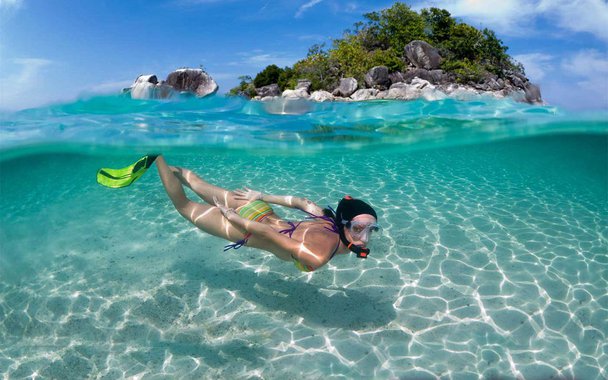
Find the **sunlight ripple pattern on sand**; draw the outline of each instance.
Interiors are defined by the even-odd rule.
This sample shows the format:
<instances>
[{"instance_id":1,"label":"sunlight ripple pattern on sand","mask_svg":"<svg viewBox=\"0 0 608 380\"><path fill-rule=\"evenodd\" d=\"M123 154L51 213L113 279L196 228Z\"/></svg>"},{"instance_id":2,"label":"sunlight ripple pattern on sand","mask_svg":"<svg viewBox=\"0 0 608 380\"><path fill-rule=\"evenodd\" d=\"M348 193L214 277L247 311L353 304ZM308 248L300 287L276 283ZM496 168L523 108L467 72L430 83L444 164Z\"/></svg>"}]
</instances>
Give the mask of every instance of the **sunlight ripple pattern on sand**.
<instances>
[{"instance_id":1,"label":"sunlight ripple pattern on sand","mask_svg":"<svg viewBox=\"0 0 608 380\"><path fill-rule=\"evenodd\" d=\"M0 295L0 376L6 378L223 378L402 378L407 379L528 378L602 379L608 377L608 271L605 185L571 162L560 166L550 165L550 155L538 153L539 146L549 152L577 142L587 147L603 145L587 135L568 140L555 137L425 151L361 156L337 153L326 157L278 155L256 156L203 152L174 155L171 159L230 189L245 186L280 194L295 193L332 206L346 193L368 200L378 209L383 229L373 243L369 260L340 256L314 274L305 274L269 255L246 247L234 252L222 252L223 241L200 232L180 218L163 193L154 170L127 190L110 192L87 180L76 184L71 178L85 178L108 158L100 156L45 155L40 168L28 168L28 158L15 159L2 166L2 242ZM60 167L73 167L70 178L51 174ZM300 218L299 211L277 209L288 218Z\"/></svg>"}]
</instances>

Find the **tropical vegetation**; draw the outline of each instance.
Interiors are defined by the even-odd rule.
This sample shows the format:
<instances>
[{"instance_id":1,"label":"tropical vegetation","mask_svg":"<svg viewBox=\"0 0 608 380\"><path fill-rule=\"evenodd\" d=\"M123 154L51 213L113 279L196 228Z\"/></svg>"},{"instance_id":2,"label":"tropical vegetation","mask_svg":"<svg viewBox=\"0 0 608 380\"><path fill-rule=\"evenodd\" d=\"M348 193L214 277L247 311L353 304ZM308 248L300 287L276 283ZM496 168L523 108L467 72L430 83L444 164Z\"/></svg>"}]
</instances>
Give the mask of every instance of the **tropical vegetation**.
<instances>
[{"instance_id":1,"label":"tropical vegetation","mask_svg":"<svg viewBox=\"0 0 608 380\"><path fill-rule=\"evenodd\" d=\"M414 11L406 3L396 2L390 8L365 14L364 21L356 23L351 30L346 30L341 38L333 40L332 48L326 49L325 45L313 45L309 50L307 56L290 67L281 68L275 65L269 65L254 77L241 77L240 85L231 90L231 94L240 94L251 96L257 88L274 83L278 84L281 90L295 87L298 79L305 78L311 82L311 90L332 89L336 87L342 77L353 77L359 81L363 80L364 76L373 66L387 66L390 72L405 71L409 65L405 55L405 46L413 40L425 41L437 48L443 59L441 69L452 74L456 81L463 83L478 82L491 74L502 79L513 73L523 73L523 67L512 59L507 53L507 48L492 30L485 28L480 30L453 17L447 10L436 8L423 9L419 12Z\"/></svg>"}]
</instances>

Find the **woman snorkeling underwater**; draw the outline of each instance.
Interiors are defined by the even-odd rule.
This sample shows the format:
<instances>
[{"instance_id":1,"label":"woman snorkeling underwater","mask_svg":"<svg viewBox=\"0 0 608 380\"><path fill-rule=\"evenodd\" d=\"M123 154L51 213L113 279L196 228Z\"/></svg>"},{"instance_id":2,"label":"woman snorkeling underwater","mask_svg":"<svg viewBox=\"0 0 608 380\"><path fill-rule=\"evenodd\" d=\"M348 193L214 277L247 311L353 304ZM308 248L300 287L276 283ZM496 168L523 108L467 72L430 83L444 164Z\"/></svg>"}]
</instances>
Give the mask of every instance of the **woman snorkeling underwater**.
<instances>
[{"instance_id":1,"label":"woman snorkeling underwater","mask_svg":"<svg viewBox=\"0 0 608 380\"><path fill-rule=\"evenodd\" d=\"M218 187L207 182L188 169L168 165L161 155L148 155L125 169L99 169L97 177L100 184L111 187L123 187L129 185L143 174L155 160L159 175L166 191L177 211L186 219L205 232L232 242L224 250L237 249L244 245L265 250L286 261L293 261L298 269L308 272L313 271L324 265L336 255L351 251L361 258L366 258L369 253L367 246L372 233L379 229L376 213L372 207L363 201L346 196L340 201L336 210L324 209L304 198L289 196L268 195L247 188L240 190L231 191ZM304 221L296 222L285 221L275 214L269 203L302 210L309 215ZM187 186L207 203L192 202L186 195L182 186Z\"/></svg>"}]
</instances>

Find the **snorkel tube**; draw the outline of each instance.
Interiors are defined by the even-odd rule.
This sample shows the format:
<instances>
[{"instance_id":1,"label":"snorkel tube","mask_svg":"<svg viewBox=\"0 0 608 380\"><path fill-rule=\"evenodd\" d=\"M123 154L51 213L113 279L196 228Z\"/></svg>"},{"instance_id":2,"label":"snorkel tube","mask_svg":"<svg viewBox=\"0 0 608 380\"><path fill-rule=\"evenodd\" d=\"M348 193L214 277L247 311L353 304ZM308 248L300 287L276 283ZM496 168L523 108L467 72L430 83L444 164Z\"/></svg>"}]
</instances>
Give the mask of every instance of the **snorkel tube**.
<instances>
[{"instance_id":1,"label":"snorkel tube","mask_svg":"<svg viewBox=\"0 0 608 380\"><path fill-rule=\"evenodd\" d=\"M355 199L348 195L346 195L339 203L336 212L336 223L339 229L339 235L342 242L352 252L356 254L358 258L367 258L370 253L370 249L365 247L364 245L357 245L347 239L345 232L346 222L350 221L358 215L365 214L371 215L377 219L376 211L369 205L361 200Z\"/></svg>"},{"instance_id":2,"label":"snorkel tube","mask_svg":"<svg viewBox=\"0 0 608 380\"><path fill-rule=\"evenodd\" d=\"M367 258L367 257L370 253L370 249L365 247L362 245L357 245L351 242L346 238L343 225L340 228L340 237L341 241L345 244L350 251L356 254L358 258Z\"/></svg>"}]
</instances>

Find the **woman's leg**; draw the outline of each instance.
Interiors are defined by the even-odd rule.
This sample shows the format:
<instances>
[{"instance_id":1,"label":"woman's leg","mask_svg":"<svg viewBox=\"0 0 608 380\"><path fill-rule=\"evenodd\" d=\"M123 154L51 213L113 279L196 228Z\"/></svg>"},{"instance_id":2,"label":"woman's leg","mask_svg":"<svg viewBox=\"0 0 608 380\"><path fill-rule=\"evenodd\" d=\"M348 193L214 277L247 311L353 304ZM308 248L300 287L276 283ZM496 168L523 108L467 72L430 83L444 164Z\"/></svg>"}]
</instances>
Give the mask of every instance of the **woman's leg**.
<instances>
[{"instance_id":1,"label":"woman's leg","mask_svg":"<svg viewBox=\"0 0 608 380\"><path fill-rule=\"evenodd\" d=\"M156 160L157 168L162 182L168 195L178 212L185 218L202 230L215 236L221 237L228 240L237 241L243 238L244 233L236 228L229 222L225 219L218 208L214 206L194 202L187 198L182 186L182 182L178 179L172 170L166 163L163 157L159 156Z\"/></svg>"},{"instance_id":2,"label":"woman's leg","mask_svg":"<svg viewBox=\"0 0 608 380\"><path fill-rule=\"evenodd\" d=\"M226 204L230 207L235 209L249 202L234 199L234 194L230 191L220 187L211 184L205 181L192 171L184 168L179 167L169 166L171 170L183 185L187 186L206 202L212 205L214 204L214 197Z\"/></svg>"},{"instance_id":3,"label":"woman's leg","mask_svg":"<svg viewBox=\"0 0 608 380\"><path fill-rule=\"evenodd\" d=\"M158 156L156 163L159 175L169 197L177 210L181 212L180 210L186 208L189 202L191 202L187 197L183 189L182 184L174 174L166 163L163 156Z\"/></svg>"}]
</instances>

